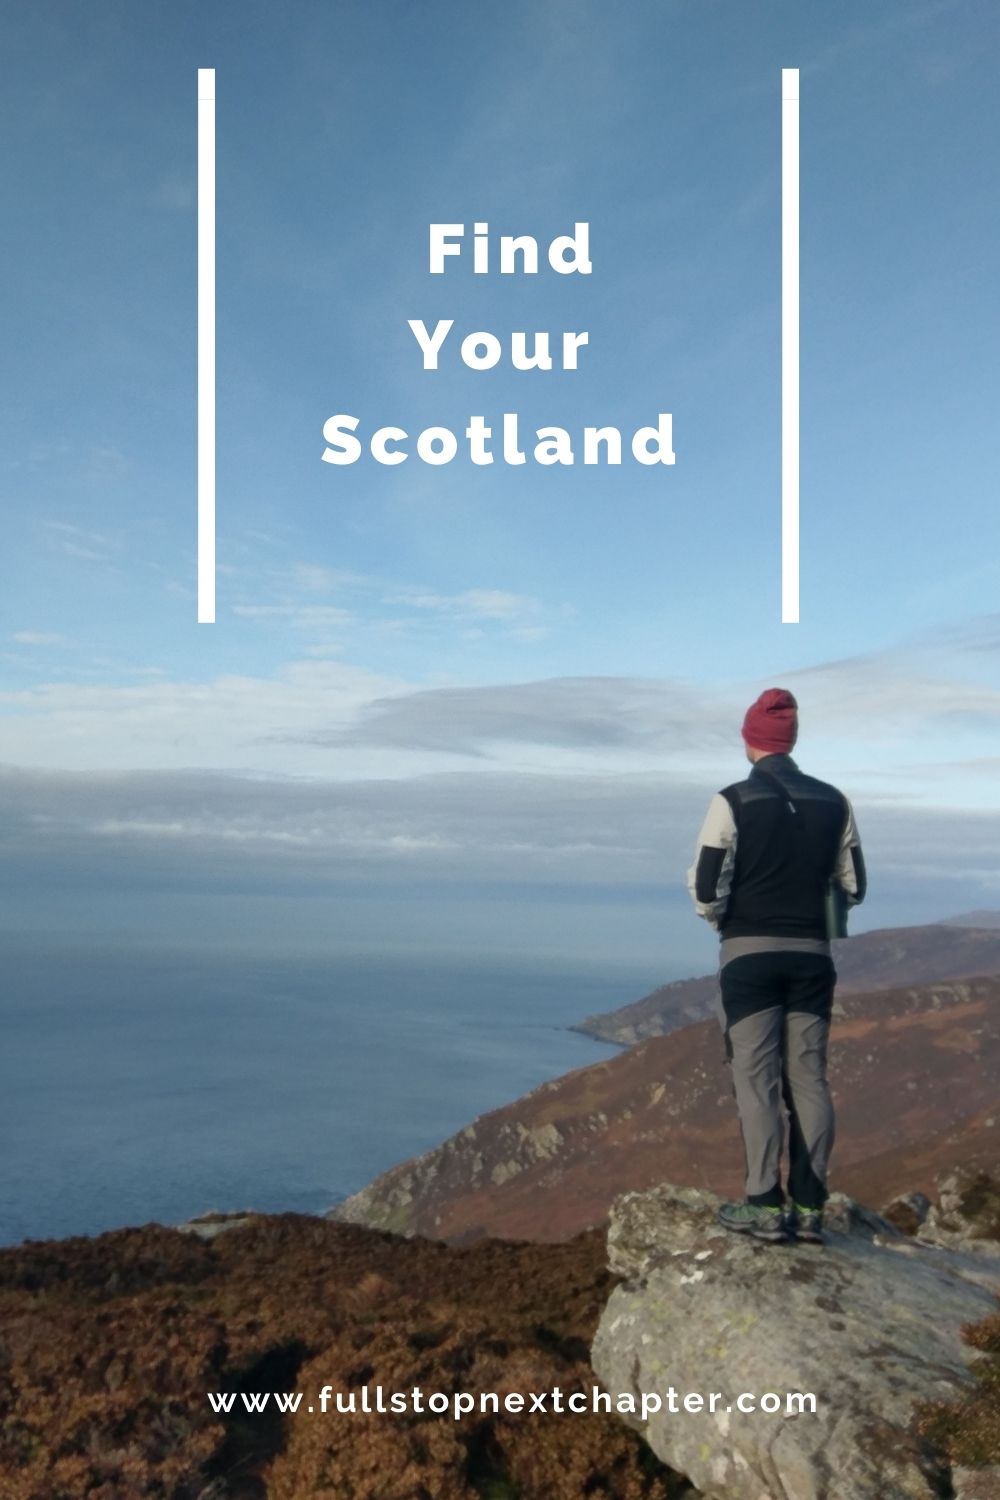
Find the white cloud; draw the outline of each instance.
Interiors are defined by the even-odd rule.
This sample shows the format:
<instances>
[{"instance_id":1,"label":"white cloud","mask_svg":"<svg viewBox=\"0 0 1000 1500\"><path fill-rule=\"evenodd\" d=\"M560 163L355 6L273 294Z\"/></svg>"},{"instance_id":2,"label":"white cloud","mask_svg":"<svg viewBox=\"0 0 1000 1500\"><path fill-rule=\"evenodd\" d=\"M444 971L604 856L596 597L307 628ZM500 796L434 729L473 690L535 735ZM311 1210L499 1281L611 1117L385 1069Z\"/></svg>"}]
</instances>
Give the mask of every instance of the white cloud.
<instances>
[{"instance_id":1,"label":"white cloud","mask_svg":"<svg viewBox=\"0 0 1000 1500\"><path fill-rule=\"evenodd\" d=\"M228 606L236 617L308 632L348 626L357 631L417 635L423 639L444 632L456 639L482 639L488 631L510 640L529 643L542 639L556 622L569 620L577 611L567 603L552 608L535 598L507 590L482 586L452 592L299 561L289 568L256 570L243 566L228 565L218 571L239 584L239 596ZM335 595L338 603L309 602L322 594Z\"/></svg>"},{"instance_id":2,"label":"white cloud","mask_svg":"<svg viewBox=\"0 0 1000 1500\"><path fill-rule=\"evenodd\" d=\"M280 576L297 591L312 592L329 592L354 585L362 585L371 581L363 575L322 565L299 562Z\"/></svg>"},{"instance_id":3,"label":"white cloud","mask_svg":"<svg viewBox=\"0 0 1000 1500\"><path fill-rule=\"evenodd\" d=\"M349 623L354 618L350 611L335 606L321 605L262 604L258 605L232 605L232 612L241 618L261 620L273 619L285 622L297 629L316 629Z\"/></svg>"},{"instance_id":4,"label":"white cloud","mask_svg":"<svg viewBox=\"0 0 1000 1500\"><path fill-rule=\"evenodd\" d=\"M162 767L250 768L268 773L340 774L349 760L357 773L365 753L342 757L321 746L291 753L281 737L308 739L324 730L352 723L365 703L408 686L392 678L342 664L320 660L289 663L271 677L226 674L204 683L158 677L124 686L61 681L0 692L0 712L4 717L4 757L9 764L115 770Z\"/></svg>"},{"instance_id":5,"label":"white cloud","mask_svg":"<svg viewBox=\"0 0 1000 1500\"><path fill-rule=\"evenodd\" d=\"M13 633L13 639L20 644L39 647L62 647L70 644L67 638L59 633L22 630Z\"/></svg>"},{"instance_id":6,"label":"white cloud","mask_svg":"<svg viewBox=\"0 0 1000 1500\"><path fill-rule=\"evenodd\" d=\"M414 587L409 587L386 595L384 602L395 605L403 604L418 610L425 610L472 619L510 622L540 615L542 608L540 601L498 589L477 588L465 590L454 594L443 594Z\"/></svg>"},{"instance_id":7,"label":"white cloud","mask_svg":"<svg viewBox=\"0 0 1000 1500\"><path fill-rule=\"evenodd\" d=\"M350 665L330 631L345 624L345 612L329 604L263 605L237 606L248 620L278 619L316 631L298 658L269 674L224 674L205 682L158 675L116 686L93 681L51 681L0 694L7 762L28 765L115 770L194 767L341 779L363 776L401 778L444 770L473 769L560 775L677 774L720 785L743 774L739 728L746 706L762 688L778 682L795 690L801 705L800 761L804 768L844 786L852 797L883 805L899 801L930 806L992 806L1000 802L1000 786L983 768L994 755L1000 719L1000 690L991 679L967 675L969 662L980 674L992 664L980 630L947 659L938 648L884 652L721 687L668 679L568 676L489 684L427 686ZM501 612L509 605L492 595L475 606ZM391 630L398 622L382 620L370 628Z\"/></svg>"},{"instance_id":8,"label":"white cloud","mask_svg":"<svg viewBox=\"0 0 1000 1500\"><path fill-rule=\"evenodd\" d=\"M305 647L305 655L311 658L322 658L332 656L341 655L344 650L343 644L338 642L318 642Z\"/></svg>"}]
</instances>

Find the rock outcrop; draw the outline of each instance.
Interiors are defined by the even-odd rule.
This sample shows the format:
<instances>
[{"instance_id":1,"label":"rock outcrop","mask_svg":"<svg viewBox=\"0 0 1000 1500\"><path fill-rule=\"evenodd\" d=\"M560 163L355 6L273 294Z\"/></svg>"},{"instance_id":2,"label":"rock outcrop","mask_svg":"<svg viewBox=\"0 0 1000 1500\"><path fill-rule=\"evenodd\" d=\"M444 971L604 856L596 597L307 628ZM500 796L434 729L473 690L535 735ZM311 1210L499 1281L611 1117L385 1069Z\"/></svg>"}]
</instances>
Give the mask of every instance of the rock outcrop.
<instances>
[{"instance_id":1,"label":"rock outcrop","mask_svg":"<svg viewBox=\"0 0 1000 1500\"><path fill-rule=\"evenodd\" d=\"M935 1494L953 1500L999 1500L1000 1317L975 1322L975 1345L993 1365L958 1413L934 1410L926 1446L911 1416L914 1391L926 1400L960 1391L971 1349L958 1343L957 1323L994 1305L988 1287L1000 1276L994 1244L996 1188L982 1173L948 1179L930 1228L949 1242L929 1248L847 1201L839 1202L830 1248L763 1247L715 1233L710 1196L673 1189L628 1198L616 1209L611 1252L600 1231L554 1246L484 1240L464 1250L296 1215L212 1214L176 1230L153 1226L0 1250L0 1498L18 1500L439 1500L695 1500L702 1492L674 1467L682 1462L716 1500L882 1500ZM662 1424L621 1421L643 1392L672 1383L681 1391L816 1391L819 1414L701 1419L683 1413ZM495 1410L480 1397L548 1392L543 1409ZM418 1386L427 1398L422 1409L378 1409L377 1392L409 1392ZM476 1397L461 1417L430 1404L429 1392ZM337 1392L337 1411L315 1404L324 1385ZM603 1374L609 1406L588 1401ZM228 1407L211 1403L208 1393L228 1393Z\"/></svg>"},{"instance_id":2,"label":"rock outcrop","mask_svg":"<svg viewBox=\"0 0 1000 1500\"><path fill-rule=\"evenodd\" d=\"M922 1436L920 1404L953 1399L969 1388L972 1351L962 1340L962 1328L995 1312L1000 1273L1000 1245L962 1231L959 1189L953 1197L949 1246L904 1234L885 1219L838 1195L830 1201L827 1245L767 1245L727 1232L714 1221L719 1199L704 1191L666 1186L626 1195L613 1207L609 1235L609 1267L626 1280L613 1291L592 1347L593 1367L609 1389L634 1392L639 1413L632 1420L659 1458L716 1500L929 1500L954 1495L956 1477L970 1496L996 1479L990 1473L952 1475L946 1458ZM773 1392L779 1410L740 1412L737 1402L744 1393L757 1399ZM815 1410L791 1408L786 1401L792 1393L815 1396ZM703 1410L683 1410L687 1392L703 1396ZM670 1387L682 1409L668 1410ZM720 1398L709 1411L710 1392Z\"/></svg>"}]
</instances>

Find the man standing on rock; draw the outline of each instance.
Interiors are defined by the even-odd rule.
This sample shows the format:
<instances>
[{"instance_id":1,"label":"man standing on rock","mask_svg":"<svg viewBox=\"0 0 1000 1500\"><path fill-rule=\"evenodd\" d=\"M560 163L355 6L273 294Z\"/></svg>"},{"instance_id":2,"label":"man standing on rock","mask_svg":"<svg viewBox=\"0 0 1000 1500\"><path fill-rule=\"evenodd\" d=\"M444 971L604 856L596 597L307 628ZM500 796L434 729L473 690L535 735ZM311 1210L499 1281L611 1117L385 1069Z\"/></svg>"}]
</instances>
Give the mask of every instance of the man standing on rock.
<instances>
[{"instance_id":1,"label":"man standing on rock","mask_svg":"<svg viewBox=\"0 0 1000 1500\"><path fill-rule=\"evenodd\" d=\"M801 1240L821 1243L828 1161L834 1137L834 1114L827 1078L827 1052L835 979L827 914L832 891L842 893L848 907L862 902L866 889L865 866L851 804L837 788L804 774L790 755L798 733L797 702L791 693L776 687L763 692L747 712L741 730L752 772L712 797L687 881L698 912L721 934L720 981L726 1041L747 1161L746 1200L724 1205L718 1215L724 1227L769 1241L783 1241L792 1232ZM789 1209L782 1192L783 1102L789 1116Z\"/></svg>"}]
</instances>

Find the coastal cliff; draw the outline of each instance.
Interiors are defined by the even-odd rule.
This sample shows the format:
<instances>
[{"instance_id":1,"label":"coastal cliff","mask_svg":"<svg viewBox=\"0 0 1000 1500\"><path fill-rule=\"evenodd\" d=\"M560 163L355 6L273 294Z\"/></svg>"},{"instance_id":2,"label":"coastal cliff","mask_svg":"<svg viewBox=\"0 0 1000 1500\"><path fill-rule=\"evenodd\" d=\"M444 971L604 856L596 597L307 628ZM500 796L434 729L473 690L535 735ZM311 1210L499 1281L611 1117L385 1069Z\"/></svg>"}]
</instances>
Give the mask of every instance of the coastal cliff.
<instances>
[{"instance_id":1,"label":"coastal cliff","mask_svg":"<svg viewBox=\"0 0 1000 1500\"><path fill-rule=\"evenodd\" d=\"M710 1020L653 1038L612 1058L547 1083L514 1103L482 1116L436 1148L392 1169L330 1211L335 1219L462 1243L487 1235L553 1242L605 1221L613 1200L625 1190L643 1191L665 1180L737 1195L742 1191L742 1148L718 1024ZM839 1113L834 1185L867 1202L883 1202L905 1181L930 1181L954 1162L993 1168L1000 1158L1000 975L838 997L831 1053L831 1079Z\"/></svg>"}]
</instances>

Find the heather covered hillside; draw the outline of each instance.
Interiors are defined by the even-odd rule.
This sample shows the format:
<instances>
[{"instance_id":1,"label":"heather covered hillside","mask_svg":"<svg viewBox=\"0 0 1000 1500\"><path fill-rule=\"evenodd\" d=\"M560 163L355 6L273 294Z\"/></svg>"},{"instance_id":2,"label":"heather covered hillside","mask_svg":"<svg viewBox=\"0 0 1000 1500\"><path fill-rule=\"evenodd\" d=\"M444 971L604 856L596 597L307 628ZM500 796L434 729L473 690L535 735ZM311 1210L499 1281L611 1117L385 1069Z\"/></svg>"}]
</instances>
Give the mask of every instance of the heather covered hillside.
<instances>
[{"instance_id":1,"label":"heather covered hillside","mask_svg":"<svg viewBox=\"0 0 1000 1500\"><path fill-rule=\"evenodd\" d=\"M817 1500L985 1500L998 1477L996 1280L999 1197L987 1176L966 1173L941 1184L940 1199L907 1232L848 1199L830 1205L828 1247L754 1245L717 1227L711 1194L668 1186L617 1201L609 1235L593 1230L555 1246L486 1240L464 1249L296 1215L211 1218L180 1231L156 1225L0 1251L0 1490L3 1500L620 1500L782 1500L809 1493ZM817 1412L777 1421L759 1411L724 1421L643 1415L637 1403L672 1386L678 1391L818 1391ZM757 1325L769 1302L780 1315L781 1339L760 1339ZM831 1478L828 1445L844 1460ZM615 1406L595 1411L595 1390ZM480 1404L490 1392L505 1409ZM459 1395L474 1403L455 1416ZM805 1474L812 1488L789 1487Z\"/></svg>"},{"instance_id":2,"label":"heather covered hillside","mask_svg":"<svg viewBox=\"0 0 1000 1500\"><path fill-rule=\"evenodd\" d=\"M296 1215L253 1218L208 1240L154 1225L87 1238L30 1243L0 1252L0 1493L4 1500L387 1500L579 1500L671 1500L689 1492L613 1414L450 1414L320 1413L316 1394L326 1384L359 1402L361 1388L432 1392L590 1391L589 1345L612 1286L603 1234L591 1233L560 1247L483 1243L465 1252ZM234 1414L219 1418L210 1408L206 1393L237 1393ZM300 1410L284 1418L273 1406L273 1393L303 1392ZM248 1415L243 1396L270 1395L263 1413Z\"/></svg>"},{"instance_id":3,"label":"heather covered hillside","mask_svg":"<svg viewBox=\"0 0 1000 1500\"><path fill-rule=\"evenodd\" d=\"M332 1211L337 1218L460 1242L487 1235L555 1241L603 1222L616 1195L669 1181L734 1194L742 1190L742 1150L719 1026L712 1019L652 1038L607 1061L570 1073L479 1119L426 1155L395 1167ZM884 1202L903 1182L928 1181L954 1161L993 1169L1000 1160L1000 976L839 995L831 1052L831 1078L838 1110L838 1133L832 1185L868 1202Z\"/></svg>"}]
</instances>

